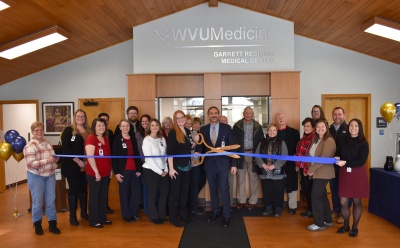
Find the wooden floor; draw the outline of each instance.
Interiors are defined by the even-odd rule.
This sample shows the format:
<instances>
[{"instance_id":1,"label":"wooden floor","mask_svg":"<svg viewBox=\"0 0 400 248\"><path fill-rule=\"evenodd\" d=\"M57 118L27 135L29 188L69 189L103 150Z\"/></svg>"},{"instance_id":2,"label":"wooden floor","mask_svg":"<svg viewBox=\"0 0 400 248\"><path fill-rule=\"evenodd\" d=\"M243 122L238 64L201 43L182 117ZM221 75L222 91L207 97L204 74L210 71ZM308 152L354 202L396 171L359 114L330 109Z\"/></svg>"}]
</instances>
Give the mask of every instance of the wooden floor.
<instances>
[{"instance_id":1,"label":"wooden floor","mask_svg":"<svg viewBox=\"0 0 400 248\"><path fill-rule=\"evenodd\" d=\"M14 187L0 194L0 248L17 247L83 247L87 248L98 247L140 247L151 248L178 247L184 229L174 227L168 223L161 225L155 225L150 222L146 215L140 213L142 219L134 223L127 223L122 221L120 214L118 199L118 194L114 192L110 194L110 206L115 209L115 213L107 216L114 224L100 229L89 227L87 221L81 221L81 225L77 227L69 225L68 212L58 214L58 225L61 230L61 235L55 235L48 232L47 218L43 218L44 236L35 236L31 221L31 215L27 210L29 206L29 198L27 184L18 185L17 195ZM252 248L277 247L376 247L387 248L400 246L400 228L375 215L371 214L367 211L367 201L365 201L363 214L359 227L359 237L351 238L346 234L340 235L335 232L340 225L336 224L332 227L327 227L325 231L313 232L306 230L306 226L312 223L311 219L300 218L299 214L293 216L284 212L281 218L253 217L245 217L246 230ZM17 218L13 217L14 200L16 194L16 207L22 215ZM190 246L195 248L196 244Z\"/></svg>"}]
</instances>

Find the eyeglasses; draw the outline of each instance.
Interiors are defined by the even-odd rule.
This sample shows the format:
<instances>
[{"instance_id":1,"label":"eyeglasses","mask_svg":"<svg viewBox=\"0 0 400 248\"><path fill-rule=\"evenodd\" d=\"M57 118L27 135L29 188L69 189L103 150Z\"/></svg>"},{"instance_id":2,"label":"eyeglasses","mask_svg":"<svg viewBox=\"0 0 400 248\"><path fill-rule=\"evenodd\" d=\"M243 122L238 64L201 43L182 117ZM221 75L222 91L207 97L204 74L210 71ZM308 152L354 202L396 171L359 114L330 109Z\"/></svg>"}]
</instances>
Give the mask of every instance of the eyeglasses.
<instances>
[{"instance_id":1,"label":"eyeglasses","mask_svg":"<svg viewBox=\"0 0 400 248\"><path fill-rule=\"evenodd\" d=\"M176 119L177 121L185 119L185 116L180 116L182 117L176 117Z\"/></svg>"},{"instance_id":2,"label":"eyeglasses","mask_svg":"<svg viewBox=\"0 0 400 248\"><path fill-rule=\"evenodd\" d=\"M76 115L76 118L85 118L85 116L82 116Z\"/></svg>"},{"instance_id":3,"label":"eyeglasses","mask_svg":"<svg viewBox=\"0 0 400 248\"><path fill-rule=\"evenodd\" d=\"M45 130L41 129L35 129L32 131L39 132L43 132Z\"/></svg>"}]
</instances>

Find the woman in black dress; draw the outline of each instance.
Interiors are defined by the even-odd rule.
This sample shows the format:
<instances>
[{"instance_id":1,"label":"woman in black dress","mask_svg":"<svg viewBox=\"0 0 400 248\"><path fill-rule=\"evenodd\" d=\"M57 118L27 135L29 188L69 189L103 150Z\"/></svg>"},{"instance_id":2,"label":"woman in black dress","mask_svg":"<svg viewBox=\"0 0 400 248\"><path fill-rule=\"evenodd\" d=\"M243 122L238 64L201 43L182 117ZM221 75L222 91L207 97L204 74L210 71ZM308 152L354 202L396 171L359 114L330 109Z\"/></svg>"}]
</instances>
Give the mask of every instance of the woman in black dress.
<instances>
[{"instance_id":1,"label":"woman in black dress","mask_svg":"<svg viewBox=\"0 0 400 248\"><path fill-rule=\"evenodd\" d=\"M363 210L361 198L368 198L369 194L368 177L366 167L366 163L369 153L369 146L364 135L362 122L358 119L352 119L349 123L346 138L341 141L339 153L340 159L336 164L340 166L339 187L339 193L341 204L341 209L344 220L344 225L338 229L337 233L342 234L348 232L350 237L356 237L358 234L358 224ZM351 231L350 229L349 221L350 213L349 199L353 199L353 223Z\"/></svg>"}]
</instances>

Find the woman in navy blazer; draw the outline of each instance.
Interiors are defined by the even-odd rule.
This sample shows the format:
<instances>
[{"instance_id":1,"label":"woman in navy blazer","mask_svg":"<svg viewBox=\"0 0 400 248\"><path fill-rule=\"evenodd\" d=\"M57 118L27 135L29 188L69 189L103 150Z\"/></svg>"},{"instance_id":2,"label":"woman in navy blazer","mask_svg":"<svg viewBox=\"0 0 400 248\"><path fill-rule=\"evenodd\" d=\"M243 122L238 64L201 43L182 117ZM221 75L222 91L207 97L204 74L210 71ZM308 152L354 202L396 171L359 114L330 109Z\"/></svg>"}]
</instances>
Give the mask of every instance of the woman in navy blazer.
<instances>
[{"instance_id":1,"label":"woman in navy blazer","mask_svg":"<svg viewBox=\"0 0 400 248\"><path fill-rule=\"evenodd\" d=\"M126 222L133 222L141 218L136 215L137 213L141 191L141 181L140 177L142 172L142 161L138 158L112 158L112 168L119 185L120 202L122 217ZM130 128L130 124L127 119L120 120L119 126L121 133L114 137L112 149L112 156L140 156L135 136L131 136L129 133Z\"/></svg>"}]
</instances>

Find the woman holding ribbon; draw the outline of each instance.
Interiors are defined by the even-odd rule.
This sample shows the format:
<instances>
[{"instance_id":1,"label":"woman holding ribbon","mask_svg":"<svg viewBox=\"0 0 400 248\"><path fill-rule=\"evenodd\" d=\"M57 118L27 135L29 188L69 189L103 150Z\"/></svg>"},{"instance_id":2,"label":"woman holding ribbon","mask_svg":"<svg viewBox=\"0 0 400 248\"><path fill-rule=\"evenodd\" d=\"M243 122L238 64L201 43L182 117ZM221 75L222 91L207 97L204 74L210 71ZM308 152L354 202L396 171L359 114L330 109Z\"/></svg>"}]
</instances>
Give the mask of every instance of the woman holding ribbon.
<instances>
[{"instance_id":1,"label":"woman holding ribbon","mask_svg":"<svg viewBox=\"0 0 400 248\"><path fill-rule=\"evenodd\" d=\"M341 140L340 149L339 151L340 159L336 164L340 166L339 187L339 193L341 204L341 209L344 221L344 225L338 229L337 233L342 234L348 232L350 237L356 237L358 234L358 224L360 220L363 208L362 205L361 198L365 198L369 197L368 175L365 163L366 163L369 153L369 146L364 135L362 122L358 119L352 119L349 123L346 138ZM349 223L350 215L349 199L353 198L353 223L351 231Z\"/></svg>"},{"instance_id":2,"label":"woman holding ribbon","mask_svg":"<svg viewBox=\"0 0 400 248\"><path fill-rule=\"evenodd\" d=\"M314 223L306 228L311 231L320 231L325 229L325 226L333 226L331 211L330 210L330 204L327 195L326 186L330 179L335 177L334 167L332 163L327 164L321 163L309 163L308 170L308 175L313 177L313 183L311 193L312 206L314 219ZM334 157L336 150L336 145L334 139L331 137L328 124L325 120L321 119L316 122L316 129L315 138L309 152L310 156L317 157Z\"/></svg>"},{"instance_id":3,"label":"woman holding ribbon","mask_svg":"<svg viewBox=\"0 0 400 248\"><path fill-rule=\"evenodd\" d=\"M110 156L111 153L109 141L107 136L106 121L100 117L93 120L91 127L91 133L85 141L85 150L88 157L86 164L86 176L89 187L89 225L96 228L103 228L103 224L108 225L113 224L106 218L107 208L108 181L111 174L111 158L102 158L102 156Z\"/></svg>"}]
</instances>

